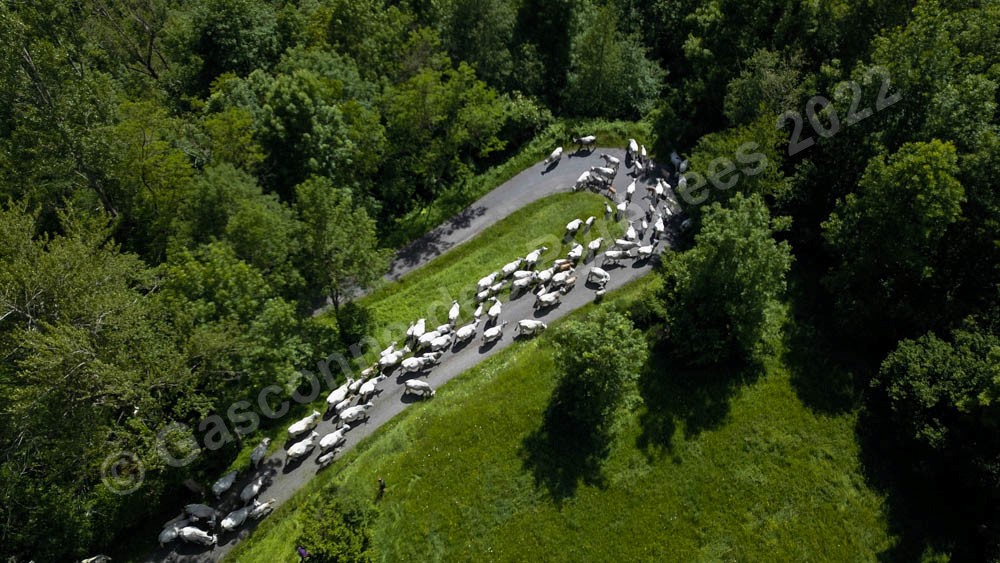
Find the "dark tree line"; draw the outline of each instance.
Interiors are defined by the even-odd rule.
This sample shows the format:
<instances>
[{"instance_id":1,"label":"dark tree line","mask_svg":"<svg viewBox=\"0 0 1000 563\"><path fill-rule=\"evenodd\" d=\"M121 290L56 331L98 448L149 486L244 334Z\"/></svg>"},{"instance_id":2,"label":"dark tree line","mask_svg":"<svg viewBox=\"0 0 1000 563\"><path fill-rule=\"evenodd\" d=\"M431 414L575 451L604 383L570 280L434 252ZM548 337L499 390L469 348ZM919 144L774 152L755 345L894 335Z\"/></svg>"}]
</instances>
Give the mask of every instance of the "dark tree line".
<instances>
[{"instance_id":1,"label":"dark tree line","mask_svg":"<svg viewBox=\"0 0 1000 563\"><path fill-rule=\"evenodd\" d=\"M689 154L693 170L704 173L751 142L760 158L728 189L705 187L706 202L686 209L695 222L694 250L669 259L657 315L671 329L667 344L691 362L755 361L779 331L788 276L803 280L813 309L841 345L861 352L873 373L862 383L868 418L903 445L891 464L916 482L931 479L980 508L959 513L927 508L950 525L930 540L959 555L997 557L1000 444L996 437L996 343L1000 305L1000 142L996 125L1000 7L996 1L843 2L537 1L159 0L43 0L0 5L0 255L0 518L0 553L61 561L106 547L177 494L184 479L206 480L233 456L240 440L184 469L165 467L155 450L155 435L175 422L195 424L265 385L295 386L298 369L351 343L335 327L307 315L317 296L341 306L349 292L379 280L391 252L382 246L401 217L441 197L539 133L555 117L643 118L651 123L660 160L675 148ZM816 94L832 99L841 128L816 144L788 157L789 130L774 127L783 111L799 111ZM146 485L134 495L111 495L98 480L107 454L135 451L147 465ZM854 93L843 81L860 85L859 108L876 108L883 83L899 101L848 126ZM831 124L829 108L816 117Z\"/></svg>"}]
</instances>

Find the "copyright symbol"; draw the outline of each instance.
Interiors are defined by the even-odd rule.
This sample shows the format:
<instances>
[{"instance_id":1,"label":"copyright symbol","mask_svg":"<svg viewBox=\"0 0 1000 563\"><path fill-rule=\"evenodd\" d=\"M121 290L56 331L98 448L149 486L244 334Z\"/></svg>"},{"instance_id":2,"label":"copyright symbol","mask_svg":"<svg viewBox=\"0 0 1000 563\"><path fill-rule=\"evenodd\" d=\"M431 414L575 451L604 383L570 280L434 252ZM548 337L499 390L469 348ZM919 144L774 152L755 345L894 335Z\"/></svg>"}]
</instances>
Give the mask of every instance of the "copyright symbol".
<instances>
[{"instance_id":1,"label":"copyright symbol","mask_svg":"<svg viewBox=\"0 0 1000 563\"><path fill-rule=\"evenodd\" d=\"M101 467L102 483L113 493L119 495L127 495L136 491L144 483L145 469L143 464L136 454L129 452L120 452L109 456L104 461Z\"/></svg>"}]
</instances>

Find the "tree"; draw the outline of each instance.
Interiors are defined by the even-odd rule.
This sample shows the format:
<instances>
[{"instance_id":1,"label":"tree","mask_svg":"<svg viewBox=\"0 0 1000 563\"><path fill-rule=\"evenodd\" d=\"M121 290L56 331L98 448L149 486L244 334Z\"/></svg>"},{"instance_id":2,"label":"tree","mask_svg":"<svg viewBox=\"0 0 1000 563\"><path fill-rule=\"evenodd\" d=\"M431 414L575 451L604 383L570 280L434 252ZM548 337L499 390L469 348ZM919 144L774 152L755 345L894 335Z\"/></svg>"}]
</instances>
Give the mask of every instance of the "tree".
<instances>
[{"instance_id":1,"label":"tree","mask_svg":"<svg viewBox=\"0 0 1000 563\"><path fill-rule=\"evenodd\" d=\"M335 188L330 181L319 177L313 177L296 187L297 208L303 227L303 252L301 269L311 287L330 297L336 309L354 291L366 288L379 279L387 269L391 251L379 248L375 225L363 208L354 206L349 192Z\"/></svg>"},{"instance_id":2,"label":"tree","mask_svg":"<svg viewBox=\"0 0 1000 563\"><path fill-rule=\"evenodd\" d=\"M103 461L116 452L132 452L145 466L152 482L163 483L154 476L163 465L156 453L155 436L161 425L181 414L175 408L181 394L197 402L189 371L148 298L151 273L136 255L122 253L111 239L111 227L106 216L89 217L73 209L59 212L61 235L40 235L37 215L18 205L0 212L0 359L0 395L4 416L0 417L0 519L21 524L0 533L4 553L47 560L72 560L83 556L92 544L102 545L130 522L148 517L160 491L156 484L133 496L112 494L101 481Z\"/></svg>"},{"instance_id":3,"label":"tree","mask_svg":"<svg viewBox=\"0 0 1000 563\"><path fill-rule=\"evenodd\" d=\"M770 121L787 110L798 108L807 97L799 68L802 63L800 56L788 57L770 50L758 50L746 61L744 70L728 84L724 104L726 117L734 124L743 124L752 122L761 115L768 117Z\"/></svg>"},{"instance_id":4,"label":"tree","mask_svg":"<svg viewBox=\"0 0 1000 563\"><path fill-rule=\"evenodd\" d=\"M582 432L592 429L597 432L607 432L614 420L614 413L638 378L640 368L644 365L648 351L643 334L633 327L629 318L615 310L601 309L589 315L586 320L569 322L557 332L554 338L556 348L555 363L559 368L559 379L554 397L554 405L560 413L568 417L570 427L576 426Z\"/></svg>"},{"instance_id":5,"label":"tree","mask_svg":"<svg viewBox=\"0 0 1000 563\"><path fill-rule=\"evenodd\" d=\"M367 563L374 560L372 530L378 515L377 509L368 502L334 493L334 496L321 496L309 509L297 544L306 547L310 554L309 561L320 563Z\"/></svg>"},{"instance_id":6,"label":"tree","mask_svg":"<svg viewBox=\"0 0 1000 563\"><path fill-rule=\"evenodd\" d=\"M702 229L695 238L695 247L685 253L668 257L663 274L664 285L660 295L670 332L669 340L676 354L693 364L712 364L734 359L752 359L763 351L780 329L781 316L778 301L785 289L785 277L792 260L788 243L774 241L771 218L760 197L735 194L726 208L715 202L704 212Z\"/></svg>"},{"instance_id":7,"label":"tree","mask_svg":"<svg viewBox=\"0 0 1000 563\"><path fill-rule=\"evenodd\" d=\"M635 119L649 112L659 94L666 74L656 63L647 58L645 49L635 36L620 37L616 22L617 16L609 4L597 10L584 19L582 30L574 39L571 54L571 62L562 106L573 114L597 117L620 117Z\"/></svg>"},{"instance_id":8,"label":"tree","mask_svg":"<svg viewBox=\"0 0 1000 563\"><path fill-rule=\"evenodd\" d=\"M379 198L390 215L405 212L415 205L430 203L445 187L469 174L474 168L476 159L482 159L505 145L497 136L503 125L504 105L496 92L477 79L471 67L462 62L456 69L423 68L406 81L387 90L382 101L390 150L387 155L388 181L380 183Z\"/></svg>"},{"instance_id":9,"label":"tree","mask_svg":"<svg viewBox=\"0 0 1000 563\"><path fill-rule=\"evenodd\" d=\"M230 72L243 77L256 69L267 68L275 62L282 49L282 41L279 34L277 14L270 3L251 0L208 0L194 5L189 13L175 19L173 28L168 31L168 42L172 47L172 59L184 62L186 68L180 71L191 93L202 95L206 93L210 84L223 73Z\"/></svg>"},{"instance_id":10,"label":"tree","mask_svg":"<svg viewBox=\"0 0 1000 563\"><path fill-rule=\"evenodd\" d=\"M955 148L950 144L935 140L928 143L908 143L887 159L877 157L870 162L859 184L857 194L848 194L823 226L825 239L836 258L837 265L826 281L835 293L842 324L858 334L879 341L892 342L900 336L928 327L935 313L924 306L935 300L936 268L940 246L949 226L961 217L964 189L954 175L957 171Z\"/></svg>"},{"instance_id":11,"label":"tree","mask_svg":"<svg viewBox=\"0 0 1000 563\"><path fill-rule=\"evenodd\" d=\"M446 15L442 37L452 59L465 61L476 70L476 75L495 88L502 88L511 84L514 71L513 59L510 49L513 39L516 6L502 0L456 0Z\"/></svg>"},{"instance_id":12,"label":"tree","mask_svg":"<svg viewBox=\"0 0 1000 563\"><path fill-rule=\"evenodd\" d=\"M973 560L994 560L1000 548L1000 511L997 506L1000 496L1000 439L995 431L1000 419L1000 338L969 323L943 340L931 332L914 340L903 340L883 361L872 384L876 392L871 405L887 407L887 432L898 449L900 472L913 479L916 490L908 496L930 504L926 508L930 533L952 535L956 546L953 556ZM925 487L928 482L936 483L934 488Z\"/></svg>"}]
</instances>

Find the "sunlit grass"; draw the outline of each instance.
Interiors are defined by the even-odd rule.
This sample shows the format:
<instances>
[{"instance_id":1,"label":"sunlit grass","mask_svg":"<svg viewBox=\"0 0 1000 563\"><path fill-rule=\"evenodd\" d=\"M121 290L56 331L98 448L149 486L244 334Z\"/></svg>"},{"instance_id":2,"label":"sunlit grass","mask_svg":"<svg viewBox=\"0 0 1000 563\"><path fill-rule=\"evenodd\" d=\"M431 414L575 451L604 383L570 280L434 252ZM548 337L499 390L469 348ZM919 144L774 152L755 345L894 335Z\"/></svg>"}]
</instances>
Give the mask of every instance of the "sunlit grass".
<instances>
[{"instance_id":1,"label":"sunlit grass","mask_svg":"<svg viewBox=\"0 0 1000 563\"><path fill-rule=\"evenodd\" d=\"M620 420L619 431L603 468L603 486L580 484L572 497L556 500L524 464L526 438L539 427L556 380L550 337L566 319L581 317L593 304L558 322L540 337L505 350L441 388L434 400L410 408L374 434L299 493L232 554L231 560L268 563L295 560L290 548L305 514L298 509L313 496L333 494L334 487L350 494L375 495L375 479L381 474L389 484L374 532L379 561L743 561L870 560L891 544L880 496L867 487L859 465L854 411L835 415L817 414L802 404L791 385L786 365L771 359L760 376L728 397L726 414L707 427L693 428L678 414L665 445L640 448L644 408L639 401ZM655 288L656 276L645 276L600 306L649 294ZM701 403L702 397L672 397L673 403Z\"/></svg>"}]
</instances>

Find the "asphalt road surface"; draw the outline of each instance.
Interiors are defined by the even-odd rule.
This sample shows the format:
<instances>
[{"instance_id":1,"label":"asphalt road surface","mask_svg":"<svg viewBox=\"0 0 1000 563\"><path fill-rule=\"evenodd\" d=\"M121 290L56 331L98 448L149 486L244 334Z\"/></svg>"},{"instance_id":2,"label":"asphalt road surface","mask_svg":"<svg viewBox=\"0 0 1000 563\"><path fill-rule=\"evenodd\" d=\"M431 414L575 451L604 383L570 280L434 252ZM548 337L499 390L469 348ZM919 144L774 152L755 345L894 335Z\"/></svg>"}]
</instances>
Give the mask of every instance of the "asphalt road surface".
<instances>
[{"instance_id":1,"label":"asphalt road surface","mask_svg":"<svg viewBox=\"0 0 1000 563\"><path fill-rule=\"evenodd\" d=\"M614 183L617 192L616 201L622 201L627 185L633 180L625 166L623 149L599 149L564 155L560 162L547 168L538 163L495 189L454 218L399 252L386 278L395 279L455 246L470 239L487 227L527 204L553 193L568 191L581 173L593 166L604 165L598 154L607 153L622 159L623 163ZM482 345L481 334L485 324L485 317L475 338L446 352L439 365L422 374L402 374L397 369L380 383L367 419L354 425L346 434L347 440L343 447L346 452L412 403L421 399L403 395L403 380L418 376L437 389L453 378L515 342L517 320L526 319L555 320L594 300L596 287L584 283L589 266L603 264L602 254L577 267L579 277L575 288L564 296L559 305L546 309L533 309L534 295L527 293L504 302L500 319L509 321L500 340L488 345ZM264 470L272 473L271 482L258 497L262 502L274 498L280 506L317 473L318 448L300 463L287 464L283 448L263 462L257 472L242 474L237 482L218 505L223 513L238 506L238 496L244 485ZM220 560L241 540L253 532L255 522L249 522L235 532L220 532L217 545L212 548L177 541L151 554L146 560L152 562L207 562ZM612 275L606 290L614 290L648 272L653 267L654 260L623 260L620 266L603 266ZM640 181L627 214L629 219L639 219L650 205L644 186L655 183L651 177ZM668 227L667 235L657 250L671 245L676 236L679 217L674 216ZM315 429L321 437L338 426L328 417ZM294 538L289 538L289 560L295 556ZM641 244L648 244L651 227L641 240ZM676 211L680 211L675 200L669 204Z\"/></svg>"}]
</instances>

